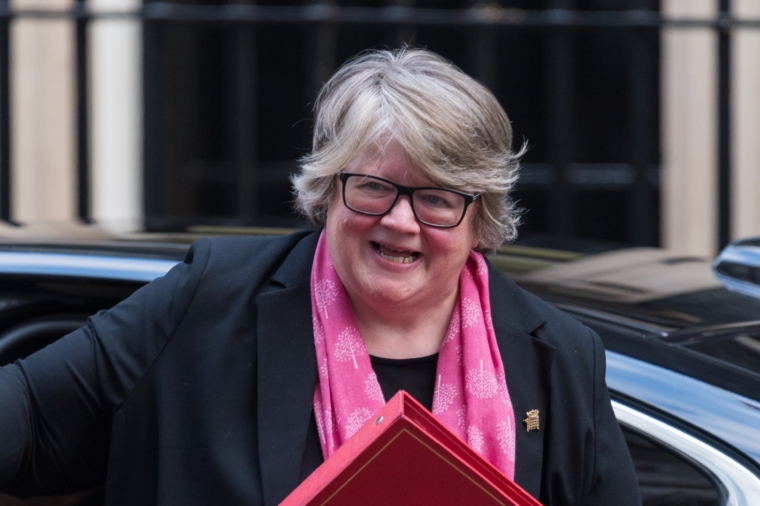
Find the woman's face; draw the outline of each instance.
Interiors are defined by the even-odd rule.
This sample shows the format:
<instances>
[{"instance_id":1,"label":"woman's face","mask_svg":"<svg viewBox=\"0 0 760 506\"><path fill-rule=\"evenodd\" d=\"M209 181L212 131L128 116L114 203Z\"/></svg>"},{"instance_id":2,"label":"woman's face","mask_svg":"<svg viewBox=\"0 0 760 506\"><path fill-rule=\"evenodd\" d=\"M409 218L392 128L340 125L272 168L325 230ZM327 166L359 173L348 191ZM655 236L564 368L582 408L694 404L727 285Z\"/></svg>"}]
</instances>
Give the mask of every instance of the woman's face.
<instances>
[{"instance_id":1,"label":"woman's face","mask_svg":"<svg viewBox=\"0 0 760 506\"><path fill-rule=\"evenodd\" d=\"M403 303L409 303L421 308L444 301L457 292L459 275L470 252L477 244L472 222L476 211L474 204L469 207L460 225L454 228L444 229L423 225L416 221L408 197L400 197L390 212L382 217L359 214L345 207L342 198L342 183L338 182L337 190L329 203L326 224L327 241L333 264L349 295L353 304L367 305L377 311ZM407 186L434 186L414 163L409 160L402 148L396 141L392 141L381 155L377 148L368 148L346 167L345 172L373 175Z\"/></svg>"}]
</instances>

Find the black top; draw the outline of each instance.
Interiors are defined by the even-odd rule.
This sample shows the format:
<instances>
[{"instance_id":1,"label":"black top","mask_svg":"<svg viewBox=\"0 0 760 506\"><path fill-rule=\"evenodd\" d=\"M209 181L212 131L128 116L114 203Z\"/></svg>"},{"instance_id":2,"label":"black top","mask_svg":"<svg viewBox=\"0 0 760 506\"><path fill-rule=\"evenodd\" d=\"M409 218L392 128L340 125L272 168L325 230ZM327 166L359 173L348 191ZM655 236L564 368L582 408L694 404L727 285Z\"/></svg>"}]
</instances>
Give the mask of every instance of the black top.
<instances>
[{"instance_id":1,"label":"black top","mask_svg":"<svg viewBox=\"0 0 760 506\"><path fill-rule=\"evenodd\" d=\"M370 356L371 363L386 401L390 400L399 390L404 390L429 410L432 410L438 354L428 356L408 359L393 359Z\"/></svg>"},{"instance_id":2,"label":"black top","mask_svg":"<svg viewBox=\"0 0 760 506\"><path fill-rule=\"evenodd\" d=\"M393 397L400 390L404 390L429 410L432 410L438 354L428 356L408 359L393 359L370 356L371 363L386 401ZM317 466L323 462L323 457L315 418L312 412L301 471L301 480L305 479Z\"/></svg>"}]
</instances>

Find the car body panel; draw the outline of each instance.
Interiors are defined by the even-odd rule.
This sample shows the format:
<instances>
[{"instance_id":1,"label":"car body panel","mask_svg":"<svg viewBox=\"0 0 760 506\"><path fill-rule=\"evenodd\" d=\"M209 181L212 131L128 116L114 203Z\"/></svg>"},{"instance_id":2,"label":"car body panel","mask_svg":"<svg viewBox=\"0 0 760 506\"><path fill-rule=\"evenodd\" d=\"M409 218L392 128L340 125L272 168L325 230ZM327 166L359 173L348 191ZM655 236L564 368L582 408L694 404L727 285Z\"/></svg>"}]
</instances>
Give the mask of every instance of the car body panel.
<instances>
[{"instance_id":1,"label":"car body panel","mask_svg":"<svg viewBox=\"0 0 760 506\"><path fill-rule=\"evenodd\" d=\"M135 258L119 256L89 255L64 253L0 251L0 274L64 276L145 282L149 282L156 278L165 275L178 261L152 258Z\"/></svg>"},{"instance_id":2,"label":"car body panel","mask_svg":"<svg viewBox=\"0 0 760 506\"><path fill-rule=\"evenodd\" d=\"M664 444L674 448L683 454L687 455L705 469L722 485L725 505L732 506L754 505L760 504L760 478L742 463L701 440L685 432L654 417L613 400L613 407L615 414L621 425L635 429Z\"/></svg>"},{"instance_id":3,"label":"car body panel","mask_svg":"<svg viewBox=\"0 0 760 506\"><path fill-rule=\"evenodd\" d=\"M749 457L760 467L760 434L760 402L753 400L679 373L607 350L607 373L606 378L608 387L614 394L619 393L665 412L686 422L699 430L709 433L724 441Z\"/></svg>"}]
</instances>

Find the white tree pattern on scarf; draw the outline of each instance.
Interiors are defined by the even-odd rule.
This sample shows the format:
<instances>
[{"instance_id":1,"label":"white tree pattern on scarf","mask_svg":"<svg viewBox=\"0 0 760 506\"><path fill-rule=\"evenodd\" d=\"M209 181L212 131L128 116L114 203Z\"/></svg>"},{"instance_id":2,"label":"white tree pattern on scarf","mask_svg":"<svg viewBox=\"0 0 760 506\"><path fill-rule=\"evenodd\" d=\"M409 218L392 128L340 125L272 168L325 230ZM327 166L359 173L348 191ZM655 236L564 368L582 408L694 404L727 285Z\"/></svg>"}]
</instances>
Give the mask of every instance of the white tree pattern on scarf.
<instances>
[{"instance_id":1,"label":"white tree pattern on scarf","mask_svg":"<svg viewBox=\"0 0 760 506\"><path fill-rule=\"evenodd\" d=\"M508 419L497 424L497 440L501 450L505 453L510 461L515 462L515 439L514 428L512 427L509 419Z\"/></svg>"},{"instance_id":2,"label":"white tree pattern on scarf","mask_svg":"<svg viewBox=\"0 0 760 506\"><path fill-rule=\"evenodd\" d=\"M466 420L466 409L462 408L457 411L457 426L462 433L466 434L467 425Z\"/></svg>"},{"instance_id":3,"label":"white tree pattern on scarf","mask_svg":"<svg viewBox=\"0 0 760 506\"><path fill-rule=\"evenodd\" d=\"M438 380L434 392L433 398L432 413L436 415L443 413L452 405L456 397L456 387L452 384L442 383L442 375L438 375Z\"/></svg>"},{"instance_id":4,"label":"white tree pattern on scarf","mask_svg":"<svg viewBox=\"0 0 760 506\"><path fill-rule=\"evenodd\" d=\"M321 324L317 318L313 316L314 341L316 345L320 345L323 343L325 338L324 329Z\"/></svg>"},{"instance_id":5,"label":"white tree pattern on scarf","mask_svg":"<svg viewBox=\"0 0 760 506\"><path fill-rule=\"evenodd\" d=\"M331 432L333 428L334 417L331 412L330 416L325 417L324 408L322 402L316 402L314 408L315 417L319 435L321 440L324 442L325 440L325 434Z\"/></svg>"},{"instance_id":6,"label":"white tree pattern on scarf","mask_svg":"<svg viewBox=\"0 0 760 506\"><path fill-rule=\"evenodd\" d=\"M484 312L485 326L486 324L487 329L493 331L493 325L491 313L490 309L486 309Z\"/></svg>"},{"instance_id":7,"label":"white tree pattern on scarf","mask_svg":"<svg viewBox=\"0 0 760 506\"><path fill-rule=\"evenodd\" d=\"M482 453L484 442L483 434L477 426L472 425L467 428L467 438L469 446L473 448L477 453Z\"/></svg>"},{"instance_id":8,"label":"white tree pattern on scarf","mask_svg":"<svg viewBox=\"0 0 760 506\"><path fill-rule=\"evenodd\" d=\"M465 381L467 391L471 394L480 399L490 399L500 391L499 386L493 373L484 369L483 360L480 360L480 369L471 369L467 372Z\"/></svg>"},{"instance_id":9,"label":"white tree pattern on scarf","mask_svg":"<svg viewBox=\"0 0 760 506\"><path fill-rule=\"evenodd\" d=\"M462 304L462 327L465 328L471 327L479 323L481 315L481 310L479 304L469 299L463 299Z\"/></svg>"},{"instance_id":10,"label":"white tree pattern on scarf","mask_svg":"<svg viewBox=\"0 0 760 506\"><path fill-rule=\"evenodd\" d=\"M368 408L360 407L353 411L349 417L345 428L346 432L346 438L352 437L364 424L368 420L372 417L373 413Z\"/></svg>"},{"instance_id":11,"label":"white tree pattern on scarf","mask_svg":"<svg viewBox=\"0 0 760 506\"><path fill-rule=\"evenodd\" d=\"M336 301L338 296L338 290L334 282L328 279L324 279L317 282L314 290L316 307L325 314L325 319L328 319L328 307Z\"/></svg>"},{"instance_id":12,"label":"white tree pattern on scarf","mask_svg":"<svg viewBox=\"0 0 760 506\"><path fill-rule=\"evenodd\" d=\"M373 372L368 375L368 376L364 383L364 390L365 394L370 400L377 401L381 403L385 403L384 395L377 379L376 374Z\"/></svg>"},{"instance_id":13,"label":"white tree pattern on scarf","mask_svg":"<svg viewBox=\"0 0 760 506\"><path fill-rule=\"evenodd\" d=\"M354 365L354 369L358 369L358 364L356 360L356 356L362 356L366 354L366 349L359 333L355 328L349 327L339 334L335 347L334 357L341 362L352 360Z\"/></svg>"}]
</instances>

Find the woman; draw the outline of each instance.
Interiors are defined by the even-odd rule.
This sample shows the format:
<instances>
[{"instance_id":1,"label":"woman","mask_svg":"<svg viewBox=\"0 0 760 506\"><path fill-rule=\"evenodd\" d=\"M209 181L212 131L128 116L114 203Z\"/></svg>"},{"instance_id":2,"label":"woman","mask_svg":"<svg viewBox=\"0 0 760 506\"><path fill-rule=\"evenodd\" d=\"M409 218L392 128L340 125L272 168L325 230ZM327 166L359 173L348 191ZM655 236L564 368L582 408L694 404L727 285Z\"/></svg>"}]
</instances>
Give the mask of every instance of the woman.
<instances>
[{"instance_id":1,"label":"woman","mask_svg":"<svg viewBox=\"0 0 760 506\"><path fill-rule=\"evenodd\" d=\"M516 219L507 195L516 177L517 156L510 151L511 131L506 115L490 92L440 57L422 50L367 52L340 69L324 87L317 102L313 149L294 181L298 206L324 230L276 238L229 238L197 241L183 263L111 310L92 317L88 325L25 360L0 370L0 434L10 435L0 439L0 489L19 494L53 493L105 484L107 504L277 504L360 427L399 387L408 390L481 454L545 504L636 504L640 502L630 457L611 408L604 380L604 355L600 339L588 329L525 292L489 266L482 255L514 236Z\"/></svg>"}]
</instances>

